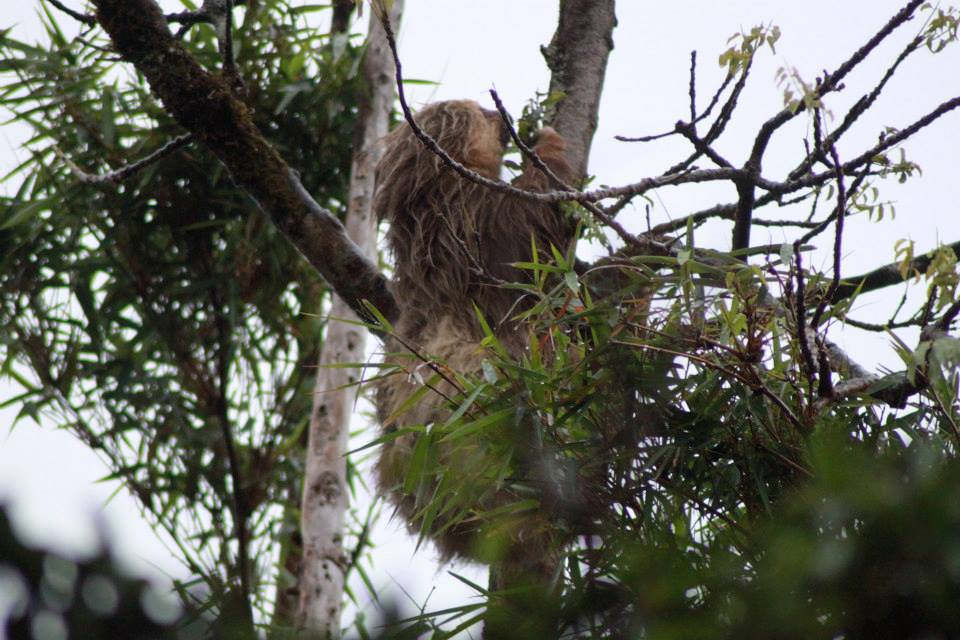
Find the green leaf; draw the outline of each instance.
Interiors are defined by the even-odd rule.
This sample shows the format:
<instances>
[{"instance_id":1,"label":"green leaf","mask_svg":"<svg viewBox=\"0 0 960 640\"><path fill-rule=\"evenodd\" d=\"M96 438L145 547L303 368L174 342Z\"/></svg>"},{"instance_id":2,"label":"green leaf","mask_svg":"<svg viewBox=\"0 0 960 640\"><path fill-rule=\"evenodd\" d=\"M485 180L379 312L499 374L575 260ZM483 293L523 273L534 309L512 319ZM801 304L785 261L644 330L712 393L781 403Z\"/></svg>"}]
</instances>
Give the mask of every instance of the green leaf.
<instances>
[{"instance_id":1,"label":"green leaf","mask_svg":"<svg viewBox=\"0 0 960 640\"><path fill-rule=\"evenodd\" d=\"M0 224L0 230L12 228L26 223L36 217L38 213L49 208L52 202L52 199L40 199L35 201L19 205L12 206L5 211L2 221Z\"/></svg>"},{"instance_id":2,"label":"green leaf","mask_svg":"<svg viewBox=\"0 0 960 640\"><path fill-rule=\"evenodd\" d=\"M455 423L466 413L474 403L479 395L489 387L485 384L479 384L474 388L466 398L461 402L457 408L444 423L443 427L446 428Z\"/></svg>"}]
</instances>

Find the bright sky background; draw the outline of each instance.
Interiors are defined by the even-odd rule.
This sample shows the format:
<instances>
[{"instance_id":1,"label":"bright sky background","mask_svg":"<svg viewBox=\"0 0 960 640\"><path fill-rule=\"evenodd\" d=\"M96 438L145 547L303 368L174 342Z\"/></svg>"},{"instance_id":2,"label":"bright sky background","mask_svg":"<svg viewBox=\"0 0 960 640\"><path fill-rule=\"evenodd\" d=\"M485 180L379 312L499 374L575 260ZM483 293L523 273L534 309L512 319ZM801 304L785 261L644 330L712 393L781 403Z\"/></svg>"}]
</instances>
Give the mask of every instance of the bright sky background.
<instances>
[{"instance_id":1,"label":"bright sky background","mask_svg":"<svg viewBox=\"0 0 960 640\"><path fill-rule=\"evenodd\" d=\"M824 69L834 69L871 36L906 2L899 0L808 0L802 3L777 0L678 0L668 3L645 0L620 0L615 39L590 166L599 184L620 184L657 174L689 152L687 144L675 139L642 145L616 142L613 135L644 135L668 130L688 113L687 91L690 50L699 50L698 93L701 108L724 77L715 60L732 34L760 23L779 24L783 33L774 53L761 52L735 118L717 149L736 165L744 160L758 125L783 105L774 77L778 67L794 68L808 81ZM0 410L0 499L11 501L16 524L31 539L72 551L90 549L97 537L93 514L97 514L121 558L137 573L183 576L183 568L139 516L133 500L114 483L95 484L107 472L92 453L66 433L23 422L9 432L16 408ZM438 87L412 86L407 91L413 104L466 96L490 105L487 91L494 85L515 115L535 90L546 90L549 77L538 48L548 43L556 24L556 0L408 0L400 41L406 76L440 82ZM899 238L915 239L918 252L960 239L957 205L960 189L956 167L960 165L960 114L953 113L908 142L909 157L923 167L923 175L907 184L881 183L883 197L896 203L897 219L872 224L859 217L849 222L844 251L845 274L855 274L894 260L893 243ZM918 52L888 87L871 116L863 118L839 150L842 158L870 146L883 126L905 126L959 91L960 46L936 56ZM449 568L484 582L477 567L437 567L423 549L414 557L413 540L395 523L384 523L375 533L374 582L421 603L430 595L428 610L463 603L470 590L445 573ZM909 38L922 28L922 18L906 26L847 81L847 90L825 100L837 117L873 84ZM652 224L735 199L731 185L663 189L653 198ZM835 329L830 335L864 365L897 368L897 359L886 338ZM800 156L807 121L803 116L776 137L764 171L775 179ZM0 28L12 27L21 39L41 39L35 12L39 0L7 0L0 9ZM0 130L0 175L16 165L25 131L6 124ZM889 291L860 300L853 316L866 321L882 321L897 296ZM697 244L725 248L729 245L729 225L706 225L697 235ZM780 231L754 227L753 244L780 243L786 238ZM646 228L642 208L621 213L621 221L634 231ZM819 251L812 264L826 268L829 252ZM13 389L0 386L0 401L12 395ZM363 586L355 580L355 593L363 594ZM74 8L81 0L65 0ZM763 217L778 215L772 208Z\"/></svg>"}]
</instances>

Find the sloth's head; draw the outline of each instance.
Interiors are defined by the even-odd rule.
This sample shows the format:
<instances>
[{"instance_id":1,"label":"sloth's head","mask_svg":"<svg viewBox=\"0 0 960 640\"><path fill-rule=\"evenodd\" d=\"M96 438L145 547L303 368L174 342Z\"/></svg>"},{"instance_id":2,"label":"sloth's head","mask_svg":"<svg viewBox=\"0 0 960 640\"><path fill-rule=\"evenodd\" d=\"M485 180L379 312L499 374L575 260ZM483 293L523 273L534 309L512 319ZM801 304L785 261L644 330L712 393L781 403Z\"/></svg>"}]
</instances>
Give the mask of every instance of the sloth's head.
<instances>
[{"instance_id":1,"label":"sloth's head","mask_svg":"<svg viewBox=\"0 0 960 640\"><path fill-rule=\"evenodd\" d=\"M498 179L505 146L509 138L509 131L496 111L485 109L473 100L452 100L430 104L419 111L415 117L418 125L454 159L470 169L492 179ZM377 174L400 171L404 174L413 171L420 177L438 174L443 168L443 161L417 139L409 125L405 121L386 138L387 148Z\"/></svg>"}]
</instances>

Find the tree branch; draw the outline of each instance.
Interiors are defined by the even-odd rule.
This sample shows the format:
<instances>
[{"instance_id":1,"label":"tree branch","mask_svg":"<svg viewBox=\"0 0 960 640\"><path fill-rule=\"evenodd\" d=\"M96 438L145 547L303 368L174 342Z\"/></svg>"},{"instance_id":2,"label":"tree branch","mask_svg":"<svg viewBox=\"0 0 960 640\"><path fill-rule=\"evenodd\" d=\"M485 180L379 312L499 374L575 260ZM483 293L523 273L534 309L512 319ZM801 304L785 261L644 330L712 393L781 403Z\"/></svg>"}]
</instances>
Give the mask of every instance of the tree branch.
<instances>
[{"instance_id":1,"label":"tree branch","mask_svg":"<svg viewBox=\"0 0 960 640\"><path fill-rule=\"evenodd\" d=\"M844 279L828 299L831 305L853 296L900 284L911 277L913 273L926 271L933 258L933 252L924 255L914 258L909 265L906 279L901 275L900 263L890 263L866 273ZM960 241L945 246L960 254Z\"/></svg>"},{"instance_id":2,"label":"tree branch","mask_svg":"<svg viewBox=\"0 0 960 640\"><path fill-rule=\"evenodd\" d=\"M77 21L87 25L94 25L97 23L95 17L87 14L81 13L69 8L59 0L45 0L45 1L72 18Z\"/></svg>"},{"instance_id":3,"label":"tree branch","mask_svg":"<svg viewBox=\"0 0 960 640\"><path fill-rule=\"evenodd\" d=\"M110 184L115 185L126 180L143 169L159 161L183 147L189 145L194 139L193 134L184 134L169 141L156 150L144 157L104 174L90 174L82 169L56 147L54 147L54 151L68 167L73 175L81 182L97 186Z\"/></svg>"},{"instance_id":4,"label":"tree branch","mask_svg":"<svg viewBox=\"0 0 960 640\"><path fill-rule=\"evenodd\" d=\"M154 0L94 0L97 19L110 36L117 51L146 77L152 90L175 119L213 152L229 170L235 182L246 191L306 258L361 317L371 317L363 302L368 301L388 319L396 317L396 304L387 287L387 282L376 266L349 238L339 220L315 201L305 190L296 174L255 127L249 110L220 78L204 70L171 34L164 16Z\"/></svg>"}]
</instances>

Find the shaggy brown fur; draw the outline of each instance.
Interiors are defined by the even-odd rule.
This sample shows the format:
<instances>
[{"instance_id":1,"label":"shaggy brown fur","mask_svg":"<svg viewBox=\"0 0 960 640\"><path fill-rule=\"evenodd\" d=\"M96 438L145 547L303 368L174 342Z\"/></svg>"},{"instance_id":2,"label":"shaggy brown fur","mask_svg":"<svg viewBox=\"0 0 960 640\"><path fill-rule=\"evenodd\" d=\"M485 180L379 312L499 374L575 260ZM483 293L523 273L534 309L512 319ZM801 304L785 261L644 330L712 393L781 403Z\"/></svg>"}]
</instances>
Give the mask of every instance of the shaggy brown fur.
<instances>
[{"instance_id":1,"label":"shaggy brown fur","mask_svg":"<svg viewBox=\"0 0 960 640\"><path fill-rule=\"evenodd\" d=\"M482 336L473 305L477 306L512 356L522 354L525 332L510 319L527 306L518 291L504 288L497 283L530 281L529 272L510 266L514 262L531 261L531 237L544 261L548 261L552 245L565 252L572 242L572 227L556 207L501 194L462 179L419 141L405 122L388 136L386 152L377 169L377 184L373 206L377 215L390 221L387 239L395 260L393 288L401 313L395 328L397 339L387 341L387 361L403 369L377 383L376 404L382 428L388 433L400 426L423 425L445 420L451 413L446 398L457 394L450 381L440 380L427 395L399 416L399 408L433 373L419 356L443 363L450 370L465 374L477 372L485 355L478 342ZM507 132L498 114L470 101L448 101L426 106L417 116L418 124L457 161L488 178L499 178ZM409 434L384 442L377 470L379 487L389 496L412 527L419 530L417 498L402 491L417 435ZM510 527L511 547L505 560L519 559L535 550L542 557L549 527L544 516L527 516L523 522L496 522L496 527ZM432 537L443 555L480 558L478 531L463 523ZM535 151L558 177L569 182L573 173L564 156L565 140L551 128L541 130ZM528 164L513 185L529 190L548 190L550 181L543 173ZM479 489L477 509L481 511L516 500L515 496ZM474 460L461 450L454 453L447 448L438 453L442 463L466 470ZM434 521L434 533L449 522Z\"/></svg>"}]
</instances>

